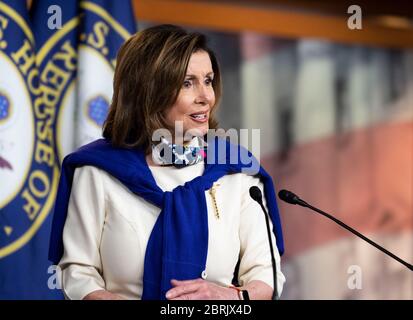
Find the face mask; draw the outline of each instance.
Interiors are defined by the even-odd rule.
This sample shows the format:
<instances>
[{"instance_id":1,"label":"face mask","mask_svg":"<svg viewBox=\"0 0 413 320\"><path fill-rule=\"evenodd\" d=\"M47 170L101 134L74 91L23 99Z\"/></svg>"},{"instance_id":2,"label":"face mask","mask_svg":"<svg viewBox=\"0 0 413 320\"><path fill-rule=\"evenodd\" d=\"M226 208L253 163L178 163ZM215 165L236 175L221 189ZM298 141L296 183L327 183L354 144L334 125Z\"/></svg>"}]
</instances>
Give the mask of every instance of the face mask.
<instances>
[{"instance_id":1,"label":"face mask","mask_svg":"<svg viewBox=\"0 0 413 320\"><path fill-rule=\"evenodd\" d=\"M160 143L156 145L152 144L152 158L155 163L159 165L173 165L178 168L184 167L188 165L192 165L198 163L206 157L207 144L202 137L195 137L186 145L182 145L170 143L169 141L162 137Z\"/></svg>"}]
</instances>

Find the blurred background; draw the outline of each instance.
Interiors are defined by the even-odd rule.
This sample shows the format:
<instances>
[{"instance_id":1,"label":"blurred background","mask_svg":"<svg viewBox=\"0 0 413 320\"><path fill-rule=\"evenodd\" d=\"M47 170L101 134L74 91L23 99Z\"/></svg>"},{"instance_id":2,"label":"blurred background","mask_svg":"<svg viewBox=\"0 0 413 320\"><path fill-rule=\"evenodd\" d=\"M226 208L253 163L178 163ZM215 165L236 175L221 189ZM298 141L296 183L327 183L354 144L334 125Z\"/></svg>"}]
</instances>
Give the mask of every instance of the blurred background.
<instances>
[{"instance_id":1,"label":"blurred background","mask_svg":"<svg viewBox=\"0 0 413 320\"><path fill-rule=\"evenodd\" d=\"M313 1L285 0L229 1L129 0L51 1L34 0L13 8L17 1L0 1L0 298L57 298L50 294L53 272L45 258L52 206L61 160L65 154L98 137L111 100L113 71L117 48L130 34L156 24L170 23L207 34L220 62L223 78L223 97L219 111L220 128L261 129L261 162L274 179L276 189L290 189L310 203L329 212L410 263L413 258L413 3L406 1ZM325 218L302 208L279 202L286 246L282 267L287 279L281 299L413 299L413 273L406 268ZM46 11L52 5L62 6L63 28L55 30L46 24L52 13ZM26 37L37 62L28 67L28 59L18 49L23 47ZM29 88L26 97L18 87L20 78L13 79L16 66ZM49 91L39 93L28 83L36 83L40 89L54 87L59 94ZM14 50L7 51L16 37L17 31L23 38ZM36 265L42 276L36 280L30 265ZM25 29L16 17L17 13L28 21ZM33 67L38 69L35 75L27 80ZM36 96L42 96L43 102L36 103ZM40 285L45 293L34 292ZM23 273L32 275L23 282ZM50 148L41 150L41 142ZM51 60L55 62L55 69L50 67Z\"/></svg>"}]
</instances>

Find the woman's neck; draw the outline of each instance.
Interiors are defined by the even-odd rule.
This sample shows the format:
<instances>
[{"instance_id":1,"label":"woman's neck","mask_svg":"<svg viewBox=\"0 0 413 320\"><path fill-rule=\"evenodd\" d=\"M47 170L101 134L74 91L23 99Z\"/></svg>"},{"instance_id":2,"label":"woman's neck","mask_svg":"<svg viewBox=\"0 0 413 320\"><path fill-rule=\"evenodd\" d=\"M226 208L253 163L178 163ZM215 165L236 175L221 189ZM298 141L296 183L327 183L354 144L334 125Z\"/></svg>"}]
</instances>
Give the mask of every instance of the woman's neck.
<instances>
[{"instance_id":1,"label":"woman's neck","mask_svg":"<svg viewBox=\"0 0 413 320\"><path fill-rule=\"evenodd\" d=\"M148 166L160 166L160 165L154 162L152 158L152 154L150 151L149 155L148 153L145 158L146 158L146 163L147 161Z\"/></svg>"}]
</instances>

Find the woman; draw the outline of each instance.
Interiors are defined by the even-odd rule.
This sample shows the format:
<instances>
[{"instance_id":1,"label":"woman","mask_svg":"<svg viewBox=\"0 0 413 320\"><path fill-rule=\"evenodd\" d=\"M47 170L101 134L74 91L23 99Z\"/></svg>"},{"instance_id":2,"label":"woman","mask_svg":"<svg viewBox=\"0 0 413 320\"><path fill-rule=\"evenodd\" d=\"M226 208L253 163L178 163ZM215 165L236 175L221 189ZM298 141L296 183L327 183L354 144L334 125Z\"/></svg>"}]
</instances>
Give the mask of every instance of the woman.
<instances>
[{"instance_id":1,"label":"woman","mask_svg":"<svg viewBox=\"0 0 413 320\"><path fill-rule=\"evenodd\" d=\"M285 280L280 270L280 255L283 251L281 228L271 179L262 168L256 176L245 174L246 166L240 163L228 163L228 154L234 151L240 153L244 149L217 138L205 141L207 130L217 128L214 115L221 93L220 71L215 55L206 45L205 37L197 33L188 33L177 26L163 25L144 30L131 37L119 50L115 72L113 101L104 128L104 138L87 145L64 159L56 204L49 257L61 267L64 294L70 299L240 299L270 299L273 292L273 278L270 252L265 223L260 206L249 197L248 189L255 184L264 192L276 236L272 235L278 272L277 276L278 294ZM191 139L185 141L177 135L190 133ZM224 156L217 151L222 144L227 152ZM239 287L232 286L233 279L239 283Z\"/></svg>"}]
</instances>

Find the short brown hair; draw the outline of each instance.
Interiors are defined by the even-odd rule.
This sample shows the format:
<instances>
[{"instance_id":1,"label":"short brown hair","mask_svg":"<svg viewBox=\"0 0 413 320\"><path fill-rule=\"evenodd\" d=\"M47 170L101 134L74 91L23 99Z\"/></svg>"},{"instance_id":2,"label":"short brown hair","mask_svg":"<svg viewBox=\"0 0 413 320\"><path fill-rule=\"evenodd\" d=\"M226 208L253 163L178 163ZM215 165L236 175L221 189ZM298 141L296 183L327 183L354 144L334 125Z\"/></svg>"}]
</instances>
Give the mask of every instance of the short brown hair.
<instances>
[{"instance_id":1,"label":"short brown hair","mask_svg":"<svg viewBox=\"0 0 413 320\"><path fill-rule=\"evenodd\" d=\"M173 105L177 98L185 78L187 67L192 53L202 50L207 52L211 60L214 76L212 83L216 99L211 111L209 121L209 128L217 129L217 122L213 116L221 96L221 79L219 67L215 54L207 45L206 36L198 32L190 33L180 27L172 25L159 25L140 31L127 40L121 47L118 53L113 85L114 89L113 97L108 116L104 124L103 136L111 141L114 146L132 148L137 147L149 151L152 133L157 129L167 128L164 112Z\"/></svg>"}]
</instances>

